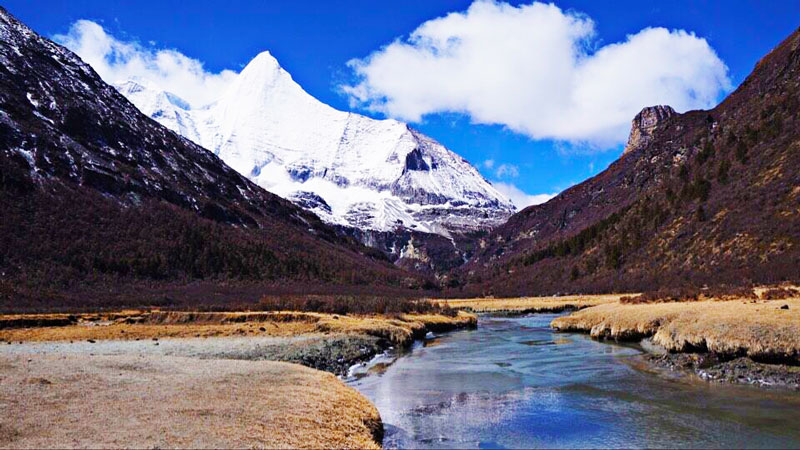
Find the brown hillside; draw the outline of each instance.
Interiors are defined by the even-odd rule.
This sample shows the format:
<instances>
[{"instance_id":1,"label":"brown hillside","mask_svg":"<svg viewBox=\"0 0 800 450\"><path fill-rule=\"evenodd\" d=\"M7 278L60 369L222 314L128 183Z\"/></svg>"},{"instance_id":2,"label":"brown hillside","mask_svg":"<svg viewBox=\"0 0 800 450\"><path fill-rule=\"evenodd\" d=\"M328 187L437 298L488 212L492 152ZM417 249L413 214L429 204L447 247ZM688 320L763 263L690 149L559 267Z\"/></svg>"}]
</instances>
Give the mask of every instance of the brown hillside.
<instances>
[{"instance_id":1,"label":"brown hillside","mask_svg":"<svg viewBox=\"0 0 800 450\"><path fill-rule=\"evenodd\" d=\"M290 290L325 292L395 292L419 287L425 280L393 266L378 253L340 236L315 216L249 182L208 151L176 135L144 115L70 51L42 38L0 7L0 310L137 305L202 303L255 300L265 294Z\"/></svg>"},{"instance_id":2,"label":"brown hillside","mask_svg":"<svg viewBox=\"0 0 800 450\"><path fill-rule=\"evenodd\" d=\"M566 191L545 204L526 208L481 241L482 251L457 276L461 285L452 295L491 293L499 295L522 295L573 292L645 291L667 286L740 285L751 283L773 283L800 278L800 35L799 29L760 61L739 88L713 110L673 114L651 114L660 120L655 127L638 126L652 134L641 140L638 130L631 149L602 173Z\"/></svg>"}]
</instances>

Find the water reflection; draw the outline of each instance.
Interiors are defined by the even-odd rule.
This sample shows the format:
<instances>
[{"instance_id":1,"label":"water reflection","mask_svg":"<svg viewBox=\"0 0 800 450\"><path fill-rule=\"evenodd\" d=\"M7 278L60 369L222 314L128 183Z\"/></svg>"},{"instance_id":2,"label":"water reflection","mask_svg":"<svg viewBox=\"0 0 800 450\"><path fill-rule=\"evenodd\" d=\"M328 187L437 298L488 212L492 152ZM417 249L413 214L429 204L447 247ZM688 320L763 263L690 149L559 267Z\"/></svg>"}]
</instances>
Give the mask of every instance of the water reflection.
<instances>
[{"instance_id":1,"label":"water reflection","mask_svg":"<svg viewBox=\"0 0 800 450\"><path fill-rule=\"evenodd\" d=\"M366 371L366 375L350 382L376 404L386 425L385 447L487 448L581 447L800 447L800 432L796 422L800 406L798 396L736 388L673 381L637 370L624 362L640 354L637 348L598 343L580 335L554 334L548 326L554 315L538 315L524 318L482 318L478 329L453 333L435 339L435 345L418 345L408 354L393 361L383 361L380 370Z\"/></svg>"}]
</instances>

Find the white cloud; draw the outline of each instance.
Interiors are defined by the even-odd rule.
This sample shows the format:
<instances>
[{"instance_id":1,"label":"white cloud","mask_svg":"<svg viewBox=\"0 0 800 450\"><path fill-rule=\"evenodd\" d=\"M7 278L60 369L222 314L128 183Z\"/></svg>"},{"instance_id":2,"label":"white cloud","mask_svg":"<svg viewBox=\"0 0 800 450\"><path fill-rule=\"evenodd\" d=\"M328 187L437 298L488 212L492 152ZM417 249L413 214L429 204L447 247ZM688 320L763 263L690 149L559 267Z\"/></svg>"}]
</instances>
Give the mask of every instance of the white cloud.
<instances>
[{"instance_id":1,"label":"white cloud","mask_svg":"<svg viewBox=\"0 0 800 450\"><path fill-rule=\"evenodd\" d=\"M534 3L517 7L501 2L477 0L464 12L457 12L423 23L405 39L399 39L363 59L349 61L360 82L342 88L353 104L403 120L420 121L425 114L448 112L466 113L476 123L505 125L510 129L537 139L555 139L600 146L624 142L632 118L643 106L669 104L679 111L713 106L722 92L732 89L726 67L705 39L682 30L647 28L629 36L622 42L599 46L592 19L582 14L563 10L552 4Z\"/></svg>"},{"instance_id":2,"label":"white cloud","mask_svg":"<svg viewBox=\"0 0 800 450\"><path fill-rule=\"evenodd\" d=\"M550 194L527 194L513 184L497 181L493 181L492 184L495 188L495 189L509 198L519 210L523 209L528 206L544 203L557 195L556 193Z\"/></svg>"},{"instance_id":3,"label":"white cloud","mask_svg":"<svg viewBox=\"0 0 800 450\"><path fill-rule=\"evenodd\" d=\"M504 163L497 167L495 173L496 177L501 178L515 178L519 176L519 169L516 165L510 164L506 164Z\"/></svg>"},{"instance_id":4,"label":"white cloud","mask_svg":"<svg viewBox=\"0 0 800 450\"><path fill-rule=\"evenodd\" d=\"M176 50L147 48L135 42L123 42L110 35L96 22L85 20L79 20L73 24L67 34L54 36L54 40L72 50L94 69L107 83L116 84L132 79L139 78L153 82L161 88L182 98L194 107L202 106L215 100L221 91L235 76L235 72L228 70L217 73L211 73L205 70L201 62L186 56Z\"/></svg>"},{"instance_id":5,"label":"white cloud","mask_svg":"<svg viewBox=\"0 0 800 450\"><path fill-rule=\"evenodd\" d=\"M495 161L492 159L488 159L483 162L483 166L488 169L492 169L494 166Z\"/></svg>"}]
</instances>

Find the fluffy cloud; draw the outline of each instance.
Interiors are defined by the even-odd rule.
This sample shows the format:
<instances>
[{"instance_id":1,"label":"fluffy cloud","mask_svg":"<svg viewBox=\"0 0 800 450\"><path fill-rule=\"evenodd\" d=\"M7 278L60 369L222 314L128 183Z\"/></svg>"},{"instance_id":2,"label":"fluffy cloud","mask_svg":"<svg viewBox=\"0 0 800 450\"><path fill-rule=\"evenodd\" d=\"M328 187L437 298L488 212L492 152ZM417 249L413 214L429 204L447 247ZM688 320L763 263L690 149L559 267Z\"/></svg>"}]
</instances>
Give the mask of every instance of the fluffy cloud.
<instances>
[{"instance_id":1,"label":"fluffy cloud","mask_svg":"<svg viewBox=\"0 0 800 450\"><path fill-rule=\"evenodd\" d=\"M509 183L494 181L492 184L496 190L508 197L519 210L523 209L528 206L544 203L557 195L558 194L527 194L514 185Z\"/></svg>"},{"instance_id":2,"label":"fluffy cloud","mask_svg":"<svg viewBox=\"0 0 800 450\"><path fill-rule=\"evenodd\" d=\"M617 144L625 141L631 119L644 105L669 104L679 111L714 106L722 92L732 89L726 67L706 40L686 31L647 27L622 42L599 46L592 19L579 13L564 11L552 4L534 3L517 7L501 2L477 0L464 12L453 13L423 23L405 39L399 39L363 59L352 60L349 64L358 78L357 84L341 87L355 105L408 121L420 121L425 114L452 112L468 114L475 123L500 124L536 139L552 139L597 145Z\"/></svg>"},{"instance_id":3,"label":"fluffy cloud","mask_svg":"<svg viewBox=\"0 0 800 450\"><path fill-rule=\"evenodd\" d=\"M497 167L495 171L496 177L501 178L515 178L519 176L519 169L516 165L510 164L506 164L504 163Z\"/></svg>"},{"instance_id":4,"label":"fluffy cloud","mask_svg":"<svg viewBox=\"0 0 800 450\"><path fill-rule=\"evenodd\" d=\"M163 89L181 97L194 107L202 106L215 100L221 91L235 76L235 72L227 70L215 74L206 71L200 61L190 58L175 50L167 49L154 50L143 46L135 42L123 42L110 35L96 22L85 20L79 20L73 24L67 34L54 36L54 39L77 54L95 70L107 83L116 84L135 78L144 79L154 83Z\"/></svg>"}]
</instances>

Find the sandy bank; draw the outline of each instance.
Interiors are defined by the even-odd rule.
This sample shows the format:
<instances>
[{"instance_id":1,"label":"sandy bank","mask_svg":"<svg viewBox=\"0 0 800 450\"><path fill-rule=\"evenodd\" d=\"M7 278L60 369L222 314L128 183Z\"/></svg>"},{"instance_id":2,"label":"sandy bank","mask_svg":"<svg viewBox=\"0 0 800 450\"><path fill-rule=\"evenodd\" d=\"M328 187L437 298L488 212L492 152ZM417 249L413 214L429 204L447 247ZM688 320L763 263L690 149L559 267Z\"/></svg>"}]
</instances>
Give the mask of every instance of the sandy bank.
<instances>
[{"instance_id":1,"label":"sandy bank","mask_svg":"<svg viewBox=\"0 0 800 450\"><path fill-rule=\"evenodd\" d=\"M171 356L144 357L135 355L102 356L83 354L2 354L0 358L0 401L4 412L0 417L0 446L16 448L71 447L119 448L188 447L214 448L231 447L378 448L382 429L378 411L365 398L332 375L293 364L265 361L205 360Z\"/></svg>"},{"instance_id":2,"label":"sandy bank","mask_svg":"<svg viewBox=\"0 0 800 450\"><path fill-rule=\"evenodd\" d=\"M594 338L636 341L651 335L653 342L672 352L707 351L728 357L745 356L755 360L800 363L800 299L770 301L710 301L663 303L630 305L614 303L588 308L554 320L551 325L558 330L589 332Z\"/></svg>"},{"instance_id":3,"label":"sandy bank","mask_svg":"<svg viewBox=\"0 0 800 450\"><path fill-rule=\"evenodd\" d=\"M543 313L561 312L567 310L576 310L608 303L618 302L620 297L630 294L612 294L608 295L584 295L549 297L492 298L452 299L440 301L453 308L478 313L486 312L516 314Z\"/></svg>"}]
</instances>

